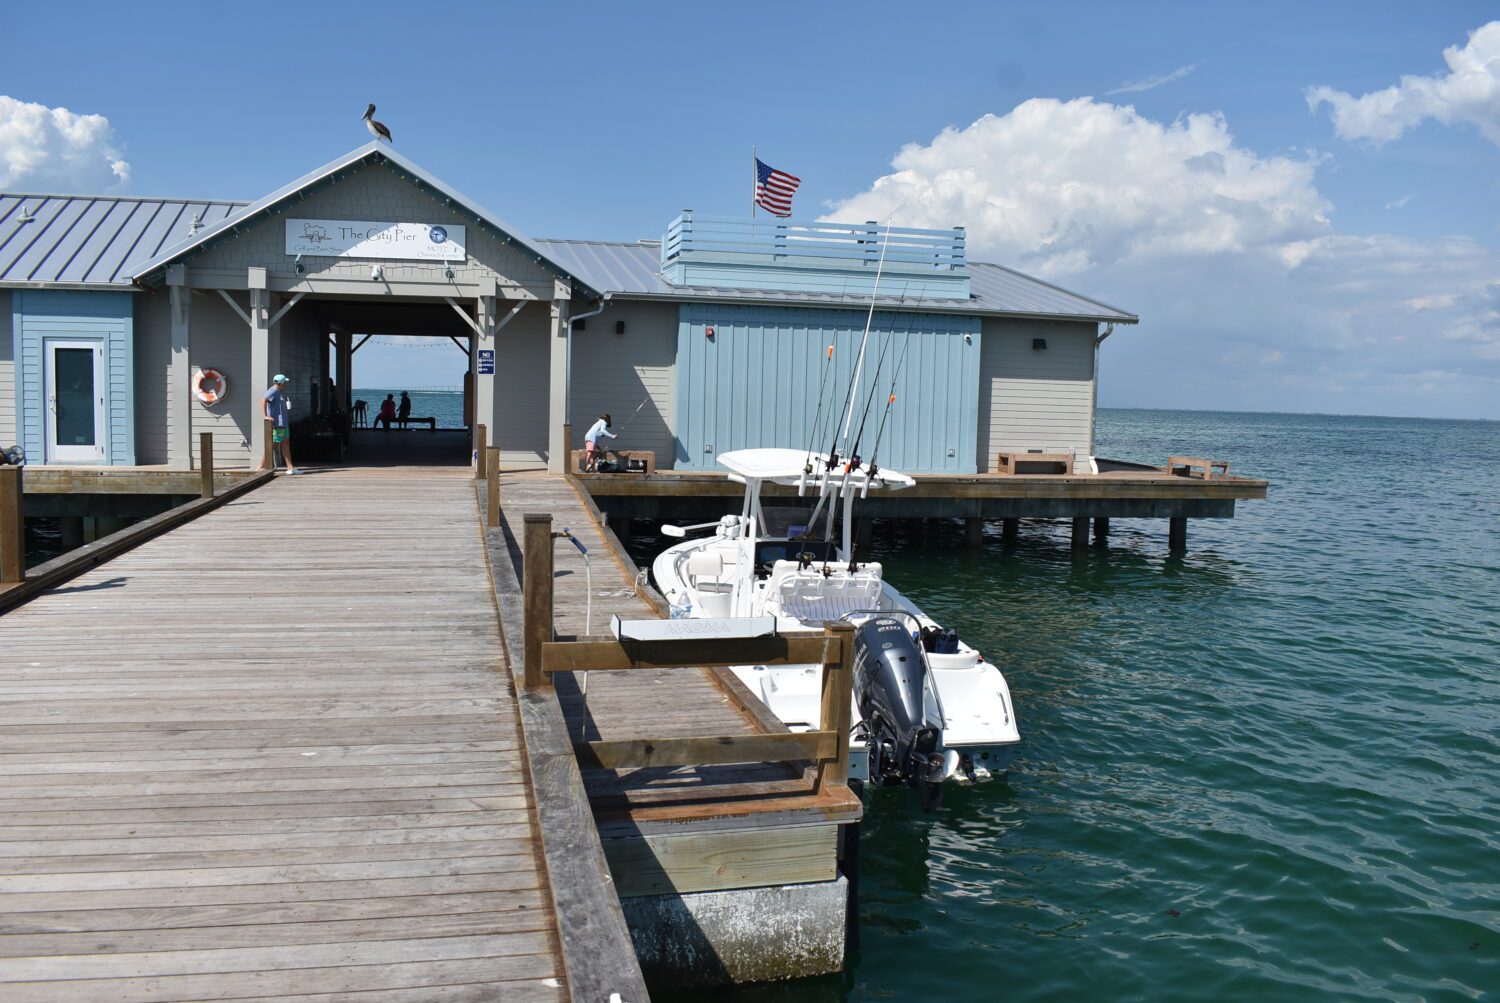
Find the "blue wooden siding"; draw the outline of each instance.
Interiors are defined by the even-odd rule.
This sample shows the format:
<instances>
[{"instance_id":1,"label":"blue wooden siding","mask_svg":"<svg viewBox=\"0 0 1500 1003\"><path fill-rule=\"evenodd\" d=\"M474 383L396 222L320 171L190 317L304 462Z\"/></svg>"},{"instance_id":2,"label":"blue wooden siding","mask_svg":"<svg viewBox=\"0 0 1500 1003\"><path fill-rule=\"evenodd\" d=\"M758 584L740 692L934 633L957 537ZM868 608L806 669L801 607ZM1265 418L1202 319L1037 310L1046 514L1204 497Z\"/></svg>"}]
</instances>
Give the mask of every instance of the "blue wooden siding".
<instances>
[{"instance_id":1,"label":"blue wooden siding","mask_svg":"<svg viewBox=\"0 0 1500 1003\"><path fill-rule=\"evenodd\" d=\"M823 425L843 406L867 316L860 310L685 304L679 310L676 403L676 466L680 469L715 469L718 453L749 447L806 448L818 411L820 386L828 345L834 345L834 357L823 394ZM854 423L857 428L882 348L889 345L859 452L869 460L897 361L904 346L907 354L896 389L897 399L885 427L876 462L904 472L975 473L980 343L979 318L938 314L877 312L874 317ZM830 445L825 441L811 444L820 452Z\"/></svg>"},{"instance_id":2,"label":"blue wooden siding","mask_svg":"<svg viewBox=\"0 0 1500 1003\"><path fill-rule=\"evenodd\" d=\"M15 291L12 301L17 393L17 432L27 452L29 462L46 463L44 416L45 400L44 342L50 340L97 341L103 346L105 379L105 464L130 465L135 462L133 343L133 301L130 293L50 290Z\"/></svg>"}]
</instances>

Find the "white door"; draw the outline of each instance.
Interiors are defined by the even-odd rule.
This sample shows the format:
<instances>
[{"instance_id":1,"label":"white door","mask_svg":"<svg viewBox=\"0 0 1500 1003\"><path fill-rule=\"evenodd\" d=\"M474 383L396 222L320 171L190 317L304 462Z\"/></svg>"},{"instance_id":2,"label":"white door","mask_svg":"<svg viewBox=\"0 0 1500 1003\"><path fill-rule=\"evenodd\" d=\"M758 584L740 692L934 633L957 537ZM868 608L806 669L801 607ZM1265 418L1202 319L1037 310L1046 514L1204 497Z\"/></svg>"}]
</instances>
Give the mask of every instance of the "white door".
<instances>
[{"instance_id":1,"label":"white door","mask_svg":"<svg viewBox=\"0 0 1500 1003\"><path fill-rule=\"evenodd\" d=\"M93 464L105 462L105 385L102 343L90 341L47 340L44 345L46 392L46 458L48 462Z\"/></svg>"}]
</instances>

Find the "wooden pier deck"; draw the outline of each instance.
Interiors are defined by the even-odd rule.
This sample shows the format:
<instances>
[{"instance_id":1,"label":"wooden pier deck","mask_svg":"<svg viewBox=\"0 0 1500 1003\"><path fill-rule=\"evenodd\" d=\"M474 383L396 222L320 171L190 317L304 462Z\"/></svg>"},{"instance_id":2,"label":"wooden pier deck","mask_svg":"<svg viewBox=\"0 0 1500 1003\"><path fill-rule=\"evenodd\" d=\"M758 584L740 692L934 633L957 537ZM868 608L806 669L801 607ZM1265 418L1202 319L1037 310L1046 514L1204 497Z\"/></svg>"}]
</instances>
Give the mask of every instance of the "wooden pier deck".
<instances>
[{"instance_id":1,"label":"wooden pier deck","mask_svg":"<svg viewBox=\"0 0 1500 1003\"><path fill-rule=\"evenodd\" d=\"M440 1001L567 998L568 990L526 772L522 767L515 695L506 672L472 483L464 469L329 473L277 480L0 616L0 996L9 1001L251 999Z\"/></svg>"}]
</instances>

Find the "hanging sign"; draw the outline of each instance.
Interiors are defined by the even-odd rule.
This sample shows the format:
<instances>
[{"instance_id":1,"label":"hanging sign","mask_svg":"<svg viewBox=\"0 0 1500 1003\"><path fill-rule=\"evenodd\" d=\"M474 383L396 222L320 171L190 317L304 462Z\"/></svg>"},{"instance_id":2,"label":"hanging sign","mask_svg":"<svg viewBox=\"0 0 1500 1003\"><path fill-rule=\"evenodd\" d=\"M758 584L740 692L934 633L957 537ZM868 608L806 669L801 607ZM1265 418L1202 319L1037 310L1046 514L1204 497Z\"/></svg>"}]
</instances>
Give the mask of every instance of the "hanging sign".
<instances>
[{"instance_id":1,"label":"hanging sign","mask_svg":"<svg viewBox=\"0 0 1500 1003\"><path fill-rule=\"evenodd\" d=\"M465 229L463 225L316 219L286 219L285 250L288 255L312 255L349 258L445 261L463 261L466 255Z\"/></svg>"},{"instance_id":2,"label":"hanging sign","mask_svg":"<svg viewBox=\"0 0 1500 1003\"><path fill-rule=\"evenodd\" d=\"M477 368L477 373L481 375L493 375L495 371L495 355L494 350L479 349L478 351Z\"/></svg>"}]
</instances>

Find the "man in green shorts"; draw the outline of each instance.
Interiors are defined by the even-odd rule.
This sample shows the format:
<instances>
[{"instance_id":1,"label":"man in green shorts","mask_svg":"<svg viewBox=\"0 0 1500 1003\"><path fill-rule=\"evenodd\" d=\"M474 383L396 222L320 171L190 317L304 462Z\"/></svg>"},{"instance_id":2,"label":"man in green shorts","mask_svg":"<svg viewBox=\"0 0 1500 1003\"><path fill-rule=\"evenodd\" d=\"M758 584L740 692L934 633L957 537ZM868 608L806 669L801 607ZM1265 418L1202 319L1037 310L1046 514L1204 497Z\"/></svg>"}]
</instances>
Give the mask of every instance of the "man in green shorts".
<instances>
[{"instance_id":1,"label":"man in green shorts","mask_svg":"<svg viewBox=\"0 0 1500 1003\"><path fill-rule=\"evenodd\" d=\"M273 379L273 386L266 391L263 398L263 419L271 425L269 430L273 447L279 446L288 474L293 475L300 473L294 466L291 456L289 437L289 414L290 406L285 394L285 388L289 381L285 375L277 374ZM265 459L263 455L258 469L265 469Z\"/></svg>"}]
</instances>

